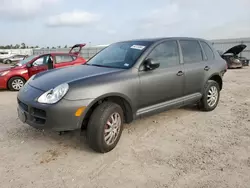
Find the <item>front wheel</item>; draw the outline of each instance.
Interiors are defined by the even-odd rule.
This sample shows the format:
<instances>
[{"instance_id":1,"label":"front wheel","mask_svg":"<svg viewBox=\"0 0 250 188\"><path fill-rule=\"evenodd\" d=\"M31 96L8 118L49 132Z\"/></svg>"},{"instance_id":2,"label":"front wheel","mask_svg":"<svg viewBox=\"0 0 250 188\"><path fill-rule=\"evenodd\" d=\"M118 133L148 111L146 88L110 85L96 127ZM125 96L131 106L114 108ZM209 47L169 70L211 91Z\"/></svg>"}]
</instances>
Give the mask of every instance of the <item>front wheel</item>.
<instances>
[{"instance_id":1,"label":"front wheel","mask_svg":"<svg viewBox=\"0 0 250 188\"><path fill-rule=\"evenodd\" d=\"M220 89L219 85L216 81L210 80L206 84L203 96L199 104L200 109L204 111L210 111L214 110L217 106L219 101L220 95Z\"/></svg>"},{"instance_id":2,"label":"front wheel","mask_svg":"<svg viewBox=\"0 0 250 188\"><path fill-rule=\"evenodd\" d=\"M119 141L122 133L123 129L124 114L122 109L118 104L111 102L104 102L98 106L94 111L91 116L87 127L87 140L90 147L94 150L101 153L105 153L110 151L113 150Z\"/></svg>"},{"instance_id":3,"label":"front wheel","mask_svg":"<svg viewBox=\"0 0 250 188\"><path fill-rule=\"evenodd\" d=\"M12 91L18 91L24 86L25 82L25 80L23 78L19 77L14 77L10 79L8 83L8 88Z\"/></svg>"}]
</instances>

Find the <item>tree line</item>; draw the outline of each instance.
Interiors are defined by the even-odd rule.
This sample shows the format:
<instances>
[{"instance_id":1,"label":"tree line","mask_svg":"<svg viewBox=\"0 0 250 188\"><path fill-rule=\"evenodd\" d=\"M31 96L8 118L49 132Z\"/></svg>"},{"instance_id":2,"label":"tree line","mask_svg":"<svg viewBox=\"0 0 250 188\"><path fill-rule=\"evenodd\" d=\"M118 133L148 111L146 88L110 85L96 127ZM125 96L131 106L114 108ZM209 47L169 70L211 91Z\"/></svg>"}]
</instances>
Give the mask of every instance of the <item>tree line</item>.
<instances>
[{"instance_id":1,"label":"tree line","mask_svg":"<svg viewBox=\"0 0 250 188\"><path fill-rule=\"evenodd\" d=\"M2 46L4 45L0 45L0 49L28 49L39 48L39 47L38 45L34 46L29 46L24 43L20 43L22 44L11 45L13 44ZM42 49L52 49L61 48L61 46L56 46L58 47L42 47ZM65 44L64 48L68 48L67 44L66 46Z\"/></svg>"}]
</instances>

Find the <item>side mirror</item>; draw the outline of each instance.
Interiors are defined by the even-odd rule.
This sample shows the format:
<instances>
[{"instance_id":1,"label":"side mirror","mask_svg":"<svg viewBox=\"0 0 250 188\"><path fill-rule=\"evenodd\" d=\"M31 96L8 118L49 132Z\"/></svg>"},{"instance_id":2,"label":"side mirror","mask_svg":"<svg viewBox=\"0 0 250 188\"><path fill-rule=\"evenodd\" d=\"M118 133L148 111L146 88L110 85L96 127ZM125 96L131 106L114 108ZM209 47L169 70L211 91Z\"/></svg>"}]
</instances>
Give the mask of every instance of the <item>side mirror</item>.
<instances>
[{"instance_id":1,"label":"side mirror","mask_svg":"<svg viewBox=\"0 0 250 188\"><path fill-rule=\"evenodd\" d=\"M149 58L150 59L146 59L144 62L144 65L147 71L148 70L153 70L157 68L159 68L160 64L160 63L157 62Z\"/></svg>"},{"instance_id":2,"label":"side mirror","mask_svg":"<svg viewBox=\"0 0 250 188\"><path fill-rule=\"evenodd\" d=\"M31 68L32 67L32 63L31 65L30 63L26 65L27 68Z\"/></svg>"}]
</instances>

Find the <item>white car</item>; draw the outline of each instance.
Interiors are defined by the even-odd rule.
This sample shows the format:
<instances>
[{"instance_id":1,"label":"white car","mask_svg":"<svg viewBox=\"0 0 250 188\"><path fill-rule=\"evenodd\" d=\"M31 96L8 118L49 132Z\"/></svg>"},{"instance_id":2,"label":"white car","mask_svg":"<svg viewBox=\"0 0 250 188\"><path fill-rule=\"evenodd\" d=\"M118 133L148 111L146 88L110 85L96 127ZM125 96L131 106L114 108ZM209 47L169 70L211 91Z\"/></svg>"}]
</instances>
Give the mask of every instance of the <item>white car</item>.
<instances>
[{"instance_id":1,"label":"white car","mask_svg":"<svg viewBox=\"0 0 250 188\"><path fill-rule=\"evenodd\" d=\"M0 52L0 60L7 58L12 55L14 55L9 52Z\"/></svg>"},{"instance_id":2,"label":"white car","mask_svg":"<svg viewBox=\"0 0 250 188\"><path fill-rule=\"evenodd\" d=\"M3 59L2 62L5 64L10 64L14 62L17 62L26 58L27 56L28 55L23 55L15 54L13 55L12 53L12 55L8 57Z\"/></svg>"}]
</instances>

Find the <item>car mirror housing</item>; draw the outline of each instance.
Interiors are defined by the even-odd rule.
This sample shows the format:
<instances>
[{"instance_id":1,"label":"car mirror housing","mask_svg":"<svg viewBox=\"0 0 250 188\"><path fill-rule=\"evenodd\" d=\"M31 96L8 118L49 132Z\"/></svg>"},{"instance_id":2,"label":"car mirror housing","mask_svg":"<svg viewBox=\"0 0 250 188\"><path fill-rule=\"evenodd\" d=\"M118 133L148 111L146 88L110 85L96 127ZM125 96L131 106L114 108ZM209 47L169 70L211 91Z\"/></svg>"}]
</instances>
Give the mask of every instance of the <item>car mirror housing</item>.
<instances>
[{"instance_id":1,"label":"car mirror housing","mask_svg":"<svg viewBox=\"0 0 250 188\"><path fill-rule=\"evenodd\" d=\"M160 64L159 62L155 61L150 58L148 60L147 58L144 62L144 65L146 69L146 71L149 70L153 70L157 68L159 68Z\"/></svg>"}]
</instances>

